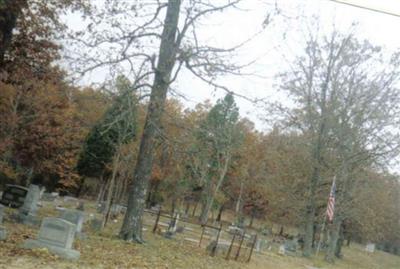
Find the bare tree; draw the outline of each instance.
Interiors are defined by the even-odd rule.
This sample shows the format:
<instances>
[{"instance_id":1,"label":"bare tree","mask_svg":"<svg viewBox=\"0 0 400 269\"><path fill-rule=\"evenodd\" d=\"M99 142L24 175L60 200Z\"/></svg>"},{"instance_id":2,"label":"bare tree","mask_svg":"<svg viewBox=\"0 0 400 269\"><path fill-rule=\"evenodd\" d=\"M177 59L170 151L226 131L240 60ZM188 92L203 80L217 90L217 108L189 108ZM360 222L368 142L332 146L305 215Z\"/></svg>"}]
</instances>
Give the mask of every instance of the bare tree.
<instances>
[{"instance_id":1,"label":"bare tree","mask_svg":"<svg viewBox=\"0 0 400 269\"><path fill-rule=\"evenodd\" d=\"M99 6L86 30L80 33L80 37L73 39L88 48L85 52L74 59L75 68L81 75L106 67L113 72L125 71L129 77L134 75L134 79L141 82L138 87L141 91L150 90L150 97L144 129L129 198L127 211L120 234L124 240L142 242L142 218L146 194L153 161L154 142L161 130L160 123L168 90L179 74L182 68L189 70L192 74L213 86L228 90L214 82L216 75L236 72L236 67L227 63L235 48L222 49L201 44L196 31L196 23L203 18L211 14L235 6L240 0L213 1L203 0L192 0L183 2L179 0L170 0L166 3L158 1L143 2L139 1L119 1L109 0ZM147 72L139 75L137 71L140 66L145 66ZM160 42L160 46L153 46L156 42ZM160 19L165 14L165 20ZM181 15L183 20L179 22Z\"/></svg>"},{"instance_id":2,"label":"bare tree","mask_svg":"<svg viewBox=\"0 0 400 269\"><path fill-rule=\"evenodd\" d=\"M320 40L312 36L307 44L304 56L300 57L290 72L286 73L282 76L282 87L300 105L294 109L284 109L280 108L279 112L284 113L287 125L301 132L309 138L309 146L313 163L309 180L305 221L305 237L304 256L311 256L312 250L315 218L316 214L316 196L320 183L322 170L330 170L337 175L339 184L342 191L338 202L343 204L350 199L346 193L352 184L352 171L356 170L366 162L373 163L397 149L399 140L393 126L398 122L398 90L394 87L398 81L398 73L395 68L398 56L394 55L389 62L380 57L380 49L372 46L367 42L360 42L351 35L343 36L336 32ZM343 218L337 211L330 250L326 259L331 260ZM345 210L345 206L339 206Z\"/></svg>"}]
</instances>

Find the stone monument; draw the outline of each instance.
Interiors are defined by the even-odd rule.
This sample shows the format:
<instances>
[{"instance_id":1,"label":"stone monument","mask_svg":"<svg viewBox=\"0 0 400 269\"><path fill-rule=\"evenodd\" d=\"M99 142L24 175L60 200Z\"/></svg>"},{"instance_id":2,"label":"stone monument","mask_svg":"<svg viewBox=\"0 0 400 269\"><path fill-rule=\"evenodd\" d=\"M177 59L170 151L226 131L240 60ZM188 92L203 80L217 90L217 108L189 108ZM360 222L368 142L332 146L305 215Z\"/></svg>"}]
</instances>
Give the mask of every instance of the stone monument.
<instances>
[{"instance_id":1,"label":"stone monument","mask_svg":"<svg viewBox=\"0 0 400 269\"><path fill-rule=\"evenodd\" d=\"M27 249L42 248L47 248L50 252L55 254L63 258L73 260L77 260L80 256L80 252L76 250L72 249L73 242L76 229L76 226L68 221L57 218L49 217L43 219L39 232L37 240L29 239L23 243L22 247Z\"/></svg>"},{"instance_id":2,"label":"stone monument","mask_svg":"<svg viewBox=\"0 0 400 269\"><path fill-rule=\"evenodd\" d=\"M19 209L18 219L21 223L34 225L39 224L39 220L36 218L36 214L38 209L37 203L39 202L40 194L40 190L39 186L31 184L29 187L28 192L25 198L24 203Z\"/></svg>"}]
</instances>

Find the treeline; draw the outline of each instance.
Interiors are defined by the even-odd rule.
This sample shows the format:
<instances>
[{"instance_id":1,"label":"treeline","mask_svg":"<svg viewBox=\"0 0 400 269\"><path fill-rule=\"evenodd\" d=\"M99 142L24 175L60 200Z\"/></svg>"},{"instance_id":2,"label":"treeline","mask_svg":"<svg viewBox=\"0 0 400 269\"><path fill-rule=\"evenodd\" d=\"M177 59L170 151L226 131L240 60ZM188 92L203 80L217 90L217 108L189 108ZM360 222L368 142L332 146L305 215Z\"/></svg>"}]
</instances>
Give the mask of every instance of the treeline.
<instances>
[{"instance_id":1,"label":"treeline","mask_svg":"<svg viewBox=\"0 0 400 269\"><path fill-rule=\"evenodd\" d=\"M283 225L302 227L305 223L308 182L312 160L309 149L309 138L295 132L285 132L277 127L268 133L258 132L250 120L239 117L232 95L228 95L213 106L210 102L200 103L193 109L186 109L177 99L168 99L156 147L156 152L149 190L146 201L147 207L162 204L173 210L178 208L190 215L195 209L201 221L214 220L225 210L234 210L237 225L251 224L254 218ZM1 142L2 150L1 169L2 183L15 183L25 185L31 182L43 185L50 191L62 190L103 201L111 199L113 204L125 204L132 180L133 166L136 160L140 139L134 139L118 148L118 154L114 153L102 169L97 166L87 166L80 172L91 176L79 175L77 167L90 132L103 118L121 92L117 89L106 91L68 87L56 88L47 88L18 95L18 109L14 110L11 104L16 101L10 93L16 93L12 85L7 85L1 93L1 108L3 113L2 124L3 129ZM346 231L355 241L398 241L400 188L398 177L366 166L353 175L356 183L352 198L345 207L350 209L345 218ZM316 198L316 223L321 224L326 209L327 199L332 182L331 171L326 169L318 186L318 194ZM140 137L145 114L146 101L137 102L137 128L135 137ZM103 152L94 152L101 161ZM114 184L112 193L108 192L110 184ZM119 159L115 165L115 156ZM31 106L21 106L27 103Z\"/></svg>"}]
</instances>

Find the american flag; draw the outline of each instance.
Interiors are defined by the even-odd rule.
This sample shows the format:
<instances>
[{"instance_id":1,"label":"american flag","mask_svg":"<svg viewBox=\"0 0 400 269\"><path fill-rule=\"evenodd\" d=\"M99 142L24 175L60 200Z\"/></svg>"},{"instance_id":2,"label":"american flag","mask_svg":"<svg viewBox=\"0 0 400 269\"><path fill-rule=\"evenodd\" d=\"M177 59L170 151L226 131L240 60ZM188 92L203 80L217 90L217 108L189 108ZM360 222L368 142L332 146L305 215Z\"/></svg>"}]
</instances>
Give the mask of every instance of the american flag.
<instances>
[{"instance_id":1,"label":"american flag","mask_svg":"<svg viewBox=\"0 0 400 269\"><path fill-rule=\"evenodd\" d=\"M333 182L331 188L330 194L328 200L327 210L326 214L329 222L332 222L334 217L335 200L336 186L335 182L335 178L334 177Z\"/></svg>"}]
</instances>

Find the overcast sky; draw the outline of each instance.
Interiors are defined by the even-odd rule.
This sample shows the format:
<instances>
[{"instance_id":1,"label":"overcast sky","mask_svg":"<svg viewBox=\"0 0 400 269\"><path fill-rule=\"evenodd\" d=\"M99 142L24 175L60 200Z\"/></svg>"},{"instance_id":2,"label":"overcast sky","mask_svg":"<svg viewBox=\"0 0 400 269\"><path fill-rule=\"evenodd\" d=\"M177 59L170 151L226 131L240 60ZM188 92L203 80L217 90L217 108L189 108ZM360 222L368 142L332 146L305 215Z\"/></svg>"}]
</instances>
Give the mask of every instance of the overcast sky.
<instances>
[{"instance_id":1,"label":"overcast sky","mask_svg":"<svg viewBox=\"0 0 400 269\"><path fill-rule=\"evenodd\" d=\"M386 47L390 50L397 50L400 43L400 35L394 33L400 26L400 18L382 14L332 2L327 0L280 0L278 6L284 15L271 16L273 22L259 35L254 40L238 51L237 61L245 63L257 59L250 69L259 76L228 77L221 79L222 83L229 86L234 91L253 98L263 98L267 97L272 100L283 97L277 93L273 78L278 73L287 69L291 60L303 50L306 28L315 22L312 17L316 16L320 18L320 34L327 34L335 28L347 33L354 22L358 23L356 30L356 35L369 40L374 44ZM202 34L207 38L218 44L236 44L260 30L268 12L273 12L272 7L262 4L266 1L250 0L245 0L242 6L246 11L233 10L220 15L205 25ZM185 103L190 106L209 98L214 100L224 94L220 91L215 93L210 87L187 74L183 74L177 82L179 88L191 101ZM237 98L242 116L248 117L256 123L257 128L262 130L268 127L258 117L264 113L263 109L258 109L250 102ZM400 14L400 1L392 0L379 1L373 0L353 0L347 2L358 3L367 6Z\"/></svg>"},{"instance_id":2,"label":"overcast sky","mask_svg":"<svg viewBox=\"0 0 400 269\"><path fill-rule=\"evenodd\" d=\"M274 77L277 73L287 70L289 64L303 49L307 27L319 28L320 35L329 34L333 28L347 33L354 22L358 23L356 34L358 37L367 39L376 45L383 46L390 50L397 50L400 43L400 36L397 32L400 27L400 17L391 16L341 4L326 0L277 0L277 5L282 14L276 15L274 6L269 4L275 0L245 0L240 4L241 10L233 9L223 13L218 13L203 21L198 30L199 37L211 44L222 47L231 47L253 37L251 41L237 51L233 61L239 64L244 64L257 60L243 72L255 74L244 76L228 76L222 78L218 81L233 91L251 98L266 98L273 100L285 97L277 93ZM198 103L208 99L214 101L226 93L222 91L214 91L212 87L194 78L184 70L173 86L188 98L182 101L187 107L193 107ZM236 98L242 116L246 116L256 123L256 127L262 131L269 127L259 119L265 112L252 103L240 98ZM344 1L390 12L400 14L400 0L342 0ZM101 72L95 72L81 81L82 85L95 81L101 81L104 76ZM67 16L67 23L77 29L82 25L76 15ZM269 13L271 22L264 30L263 23ZM319 17L318 26L314 17Z\"/></svg>"}]
</instances>

